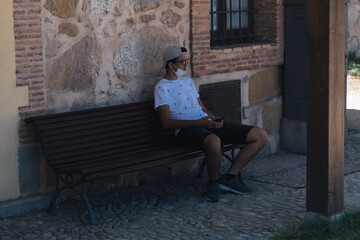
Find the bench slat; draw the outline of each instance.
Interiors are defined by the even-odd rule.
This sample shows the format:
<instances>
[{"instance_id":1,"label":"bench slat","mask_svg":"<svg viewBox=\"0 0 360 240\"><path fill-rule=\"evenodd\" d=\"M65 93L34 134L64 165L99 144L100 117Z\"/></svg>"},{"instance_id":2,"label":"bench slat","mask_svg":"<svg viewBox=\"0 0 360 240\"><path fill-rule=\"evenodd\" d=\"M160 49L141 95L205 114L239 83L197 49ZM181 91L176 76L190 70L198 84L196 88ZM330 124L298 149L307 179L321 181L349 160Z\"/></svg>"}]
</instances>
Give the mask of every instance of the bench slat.
<instances>
[{"instance_id":1,"label":"bench slat","mask_svg":"<svg viewBox=\"0 0 360 240\"><path fill-rule=\"evenodd\" d=\"M166 164L170 164L184 160L189 159L189 158L182 157L181 159L179 156L179 159L167 158L161 159L157 159L151 162L142 163L139 165L128 166L111 170L106 171L92 174L85 176L86 181L92 181L97 179L101 179L113 176L117 176L117 175L131 172L145 169L152 168L157 166L161 166Z\"/></svg>"},{"instance_id":2,"label":"bench slat","mask_svg":"<svg viewBox=\"0 0 360 240\"><path fill-rule=\"evenodd\" d=\"M83 162L70 162L65 164L57 165L57 170L65 172L73 170L78 171L83 170L88 168L92 168L96 169L98 167L109 166L107 165L115 163L124 166L129 165L133 165L139 162L153 161L155 159L159 157L159 153L165 155L171 158L176 158L179 151L183 151L185 150L178 147L173 147L170 151L166 150L166 151L158 149L150 148L144 149L144 151L140 153L134 153L124 154L122 153L118 155L114 154L106 157L93 159L87 159Z\"/></svg>"},{"instance_id":3,"label":"bench slat","mask_svg":"<svg viewBox=\"0 0 360 240\"><path fill-rule=\"evenodd\" d=\"M91 164L90 162L76 166L77 169L81 169L84 174L98 171L102 171L116 167L120 167L128 165L132 165L137 164L142 162L146 162L154 160L158 158L170 157L176 158L179 154L192 153L196 152L196 151L179 147L174 146L171 151L158 149L156 151L152 151L150 148L146 151L139 153L132 154L127 156L122 156L118 158L112 157L106 160L102 161L101 165L95 163ZM199 149L199 153L202 154L202 153ZM64 168L68 167L64 165Z\"/></svg>"},{"instance_id":4,"label":"bench slat","mask_svg":"<svg viewBox=\"0 0 360 240\"><path fill-rule=\"evenodd\" d=\"M94 174L96 177L103 176L110 176L118 174L126 169L133 171L139 170L143 167L147 165L150 167L158 166L158 164L162 165L167 163L167 164L193 158L199 156L203 155L202 151L194 152L190 152L186 154L183 149L178 151L174 151L170 155L169 152L159 153L154 156L150 156L141 158L134 159L134 162L128 163L120 161L107 165L99 166L83 169L80 170L85 176L87 178L94 178Z\"/></svg>"},{"instance_id":5,"label":"bench slat","mask_svg":"<svg viewBox=\"0 0 360 240\"><path fill-rule=\"evenodd\" d=\"M115 167L120 168L129 165L136 165L140 163L150 162L161 158L171 158L175 161L177 161L183 157L187 158L191 158L200 156L204 155L202 150L198 150L191 148L184 148L178 145L173 145L171 149L159 149L149 148L145 150L142 153L133 155L117 156L113 155L106 159L101 160L102 164L100 169L98 163L99 159L95 159L94 161L87 161L87 165L81 164L79 169L76 163L65 164L57 169L66 172L72 169L76 169L76 171L81 172L85 174L90 174L93 172L102 171L106 171ZM227 151L236 148L240 147L240 145L227 144L223 146L223 151ZM123 157L127 161L118 161ZM88 169L85 172L84 169Z\"/></svg>"},{"instance_id":6,"label":"bench slat","mask_svg":"<svg viewBox=\"0 0 360 240\"><path fill-rule=\"evenodd\" d=\"M117 161L122 161L125 159L131 159L135 156L138 156L145 155L150 152L154 155L154 153L160 152L164 149L162 149L157 145L158 146L152 145L150 145L143 148L142 152L137 152L136 150L124 152L120 151L110 153L112 154L91 157L89 156L88 158L84 158L78 161L56 161L57 167L57 168L61 169L65 168L69 168L82 165L86 166L90 166L99 165L98 161L99 162L104 162L111 161L114 159ZM166 150L170 152L174 149L179 148L179 146L172 145Z\"/></svg>"},{"instance_id":7,"label":"bench slat","mask_svg":"<svg viewBox=\"0 0 360 240\"><path fill-rule=\"evenodd\" d=\"M124 142L138 139L143 138L147 141L151 140L155 141L160 138L166 138L166 136L173 137L174 133L170 133L162 132L160 134L154 130L146 130L139 132L126 131L120 132L114 131L110 132L101 132L97 135L84 135L84 139L78 139L74 137L66 137L46 142L46 151L50 154L55 154L59 152L66 152L83 148L93 147L98 144L112 144ZM66 143L62 143L65 139ZM74 146L78 144L80 146ZM61 147L61 149L58 148Z\"/></svg>"},{"instance_id":8,"label":"bench slat","mask_svg":"<svg viewBox=\"0 0 360 240\"><path fill-rule=\"evenodd\" d=\"M159 130L159 133L155 135L163 135L164 131L160 124L149 126L148 123L142 122L131 122L126 124L120 125L110 125L88 129L73 130L72 132L58 132L57 135L50 135L46 134L47 130L43 131L40 127L39 133L44 143L60 142L63 141L66 143L66 140L73 138L88 138L89 136L93 136L93 138L101 139L103 136L100 135L104 134L108 134L115 131L117 135L121 135L125 136L129 134L132 134L140 132L148 132L152 134L155 130ZM107 138L107 135L103 137Z\"/></svg>"},{"instance_id":9,"label":"bench slat","mask_svg":"<svg viewBox=\"0 0 360 240\"><path fill-rule=\"evenodd\" d=\"M42 130L50 130L55 131L53 130L59 129L65 131L71 131L74 127L81 126L85 124L90 124L94 125L103 126L107 123L117 122L120 123L124 123L138 121L146 121L146 119L144 118L158 119L157 113L153 110L147 110L149 111L133 112L129 112L121 113L114 115L107 115L103 114L97 117L85 118L77 119L69 121L63 121L60 117L55 121L48 122L44 120L36 121L37 126L41 127Z\"/></svg>"},{"instance_id":10,"label":"bench slat","mask_svg":"<svg viewBox=\"0 0 360 240\"><path fill-rule=\"evenodd\" d=\"M149 109L147 110L153 109L153 101L148 101L144 102L138 102L120 105L105 107L100 107L89 109L70 112L58 113L39 116L26 118L25 120L27 123L36 122L40 125L49 123L58 122L75 121L75 120L93 117L100 116L105 113L105 114L109 115L116 113L121 113L131 111L135 112L142 109Z\"/></svg>"},{"instance_id":11,"label":"bench slat","mask_svg":"<svg viewBox=\"0 0 360 240\"><path fill-rule=\"evenodd\" d=\"M137 139L132 139L132 140L103 145L102 143L98 143L98 146L86 145L81 145L70 150L66 152L56 151L53 155L51 151L47 151L46 157L51 161L54 160L70 158L80 156L87 154L93 154L100 153L96 155L98 157L109 154L106 152L113 150L125 152L129 151L129 147L137 151L141 151L143 146L150 145L152 146L161 145L166 148L166 142L158 141L149 141L149 139L142 139L141 141ZM156 137L152 139L157 140ZM161 138L158 139L161 140Z\"/></svg>"}]
</instances>

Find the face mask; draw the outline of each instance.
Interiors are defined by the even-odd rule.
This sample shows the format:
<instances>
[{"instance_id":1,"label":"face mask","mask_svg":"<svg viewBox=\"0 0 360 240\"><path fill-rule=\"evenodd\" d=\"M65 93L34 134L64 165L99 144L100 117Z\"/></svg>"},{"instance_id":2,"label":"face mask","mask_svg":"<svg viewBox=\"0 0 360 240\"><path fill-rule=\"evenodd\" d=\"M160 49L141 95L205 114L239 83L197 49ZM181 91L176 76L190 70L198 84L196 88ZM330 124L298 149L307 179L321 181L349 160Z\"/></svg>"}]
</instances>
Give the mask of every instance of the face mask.
<instances>
[{"instance_id":1,"label":"face mask","mask_svg":"<svg viewBox=\"0 0 360 240\"><path fill-rule=\"evenodd\" d=\"M185 75L186 73L186 71L178 68L177 71L174 71L178 78L179 78Z\"/></svg>"}]
</instances>

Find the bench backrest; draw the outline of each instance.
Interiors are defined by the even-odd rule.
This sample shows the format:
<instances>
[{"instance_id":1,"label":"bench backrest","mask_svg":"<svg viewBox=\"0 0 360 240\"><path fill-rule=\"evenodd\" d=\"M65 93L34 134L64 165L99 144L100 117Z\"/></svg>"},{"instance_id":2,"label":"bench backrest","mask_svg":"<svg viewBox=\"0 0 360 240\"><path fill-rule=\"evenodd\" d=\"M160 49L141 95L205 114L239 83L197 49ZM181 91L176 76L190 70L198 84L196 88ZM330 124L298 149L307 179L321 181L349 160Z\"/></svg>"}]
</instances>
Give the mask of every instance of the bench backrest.
<instances>
[{"instance_id":1,"label":"bench backrest","mask_svg":"<svg viewBox=\"0 0 360 240\"><path fill-rule=\"evenodd\" d=\"M129 155L148 148L151 149L159 147L170 146L174 145L173 131L163 129L157 113L153 108L153 101L140 102L108 107L97 108L73 112L53 114L50 115L28 118L26 122L34 122L37 129L45 156L50 165L56 165L69 162L74 162L94 158L100 159L109 157Z\"/></svg>"}]
</instances>

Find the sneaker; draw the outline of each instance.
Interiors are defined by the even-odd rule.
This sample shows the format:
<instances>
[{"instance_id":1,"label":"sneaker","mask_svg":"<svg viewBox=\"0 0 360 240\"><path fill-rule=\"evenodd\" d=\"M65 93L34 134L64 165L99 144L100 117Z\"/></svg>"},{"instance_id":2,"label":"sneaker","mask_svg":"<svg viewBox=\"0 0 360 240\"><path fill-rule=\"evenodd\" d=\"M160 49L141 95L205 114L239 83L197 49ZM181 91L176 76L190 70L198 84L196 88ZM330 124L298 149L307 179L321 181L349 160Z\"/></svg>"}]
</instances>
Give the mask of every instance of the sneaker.
<instances>
[{"instance_id":1,"label":"sneaker","mask_svg":"<svg viewBox=\"0 0 360 240\"><path fill-rule=\"evenodd\" d=\"M219 180L219 188L222 190L230 192L237 194L249 194L253 191L252 190L244 181L240 182L237 177L230 180L226 180L224 176L225 175L222 175Z\"/></svg>"},{"instance_id":2,"label":"sneaker","mask_svg":"<svg viewBox=\"0 0 360 240\"><path fill-rule=\"evenodd\" d=\"M245 187L250 194L252 191L253 191L249 185L248 184L243 177L242 173L240 172L239 172L237 177L239 182L244 186L244 189Z\"/></svg>"},{"instance_id":3,"label":"sneaker","mask_svg":"<svg viewBox=\"0 0 360 240\"><path fill-rule=\"evenodd\" d=\"M207 184L207 188L205 198L207 201L214 202L218 202L219 200L219 183L217 182L208 182Z\"/></svg>"}]
</instances>

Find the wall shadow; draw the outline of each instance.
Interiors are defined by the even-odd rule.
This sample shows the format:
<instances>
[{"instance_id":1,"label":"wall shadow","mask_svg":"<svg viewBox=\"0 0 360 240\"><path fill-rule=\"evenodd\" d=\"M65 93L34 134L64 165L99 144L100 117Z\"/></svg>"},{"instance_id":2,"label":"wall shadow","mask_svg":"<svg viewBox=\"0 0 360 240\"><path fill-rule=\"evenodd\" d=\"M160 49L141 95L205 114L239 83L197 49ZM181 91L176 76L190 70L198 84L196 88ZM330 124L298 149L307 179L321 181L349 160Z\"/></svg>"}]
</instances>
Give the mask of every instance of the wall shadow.
<instances>
[{"instance_id":1,"label":"wall shadow","mask_svg":"<svg viewBox=\"0 0 360 240\"><path fill-rule=\"evenodd\" d=\"M360 129L360 110L356 109L346 109L346 113L348 122L348 128L351 129Z\"/></svg>"}]
</instances>

